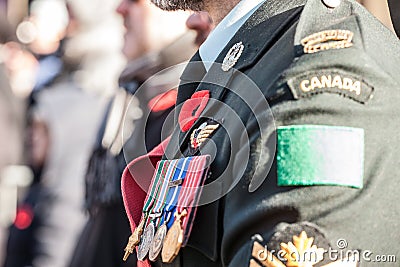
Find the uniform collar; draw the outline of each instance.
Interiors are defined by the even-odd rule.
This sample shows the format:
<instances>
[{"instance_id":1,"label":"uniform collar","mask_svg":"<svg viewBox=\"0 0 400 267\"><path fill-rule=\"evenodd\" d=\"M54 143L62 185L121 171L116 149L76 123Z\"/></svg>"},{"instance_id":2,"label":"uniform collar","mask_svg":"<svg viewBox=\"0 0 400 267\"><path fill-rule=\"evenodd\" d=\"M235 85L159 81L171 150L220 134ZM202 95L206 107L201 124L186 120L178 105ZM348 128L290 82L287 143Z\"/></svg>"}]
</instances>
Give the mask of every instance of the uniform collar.
<instances>
[{"instance_id":1,"label":"uniform collar","mask_svg":"<svg viewBox=\"0 0 400 267\"><path fill-rule=\"evenodd\" d=\"M252 31L260 22L294 8L304 5L307 0L241 0L210 34L199 50L200 55L205 65L207 72L211 67L212 63L215 61L220 63L223 61L217 59L224 56L234 43L231 41L237 37L245 37L245 35L251 35ZM258 45L267 34L263 33L263 29L260 30L260 35L252 34L253 40L244 39L239 40ZM269 25L264 25L264 27L269 27ZM243 33L240 32L241 29Z\"/></svg>"},{"instance_id":2,"label":"uniform collar","mask_svg":"<svg viewBox=\"0 0 400 267\"><path fill-rule=\"evenodd\" d=\"M210 34L204 43L200 47L199 52L206 69L208 71L215 60L219 54L229 41L235 34L238 30L245 22L257 9L260 5L267 0L241 0L228 14L218 25Z\"/></svg>"},{"instance_id":3,"label":"uniform collar","mask_svg":"<svg viewBox=\"0 0 400 267\"><path fill-rule=\"evenodd\" d=\"M289 25L293 25L299 18L302 8L306 0L267 0L250 16L219 54L215 62L218 64L213 64L208 72L201 78L205 71L201 64L188 66L181 76L181 80L186 82L180 84L178 92L178 98L175 119L177 121L180 110L180 104L187 100L195 91L206 90L210 91L210 98L206 107L199 116L212 119L216 113L220 108L224 94L230 86L235 73L242 72L254 65L261 56L268 49L286 32ZM172 136L166 152L166 158L179 157L180 151L185 151L190 135L193 131L182 132L179 127L175 127L175 132ZM243 41L244 49L242 55L237 62L235 66L226 72L222 70L220 65L231 46L239 41ZM195 62L201 58L198 53L192 58L191 62Z\"/></svg>"}]
</instances>

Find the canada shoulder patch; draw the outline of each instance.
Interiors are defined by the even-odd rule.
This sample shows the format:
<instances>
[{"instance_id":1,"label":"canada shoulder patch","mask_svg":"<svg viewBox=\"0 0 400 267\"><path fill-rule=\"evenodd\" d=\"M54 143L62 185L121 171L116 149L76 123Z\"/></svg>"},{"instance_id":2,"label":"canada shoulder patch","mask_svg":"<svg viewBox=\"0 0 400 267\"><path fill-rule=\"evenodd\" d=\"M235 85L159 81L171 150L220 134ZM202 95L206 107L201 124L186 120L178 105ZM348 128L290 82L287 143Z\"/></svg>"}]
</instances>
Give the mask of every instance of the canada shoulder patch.
<instances>
[{"instance_id":1,"label":"canada shoulder patch","mask_svg":"<svg viewBox=\"0 0 400 267\"><path fill-rule=\"evenodd\" d=\"M324 70L312 71L290 78L287 83L295 99L310 97L318 94L327 93L338 94L364 104L373 97L374 88L361 78L340 70L332 70Z\"/></svg>"}]
</instances>

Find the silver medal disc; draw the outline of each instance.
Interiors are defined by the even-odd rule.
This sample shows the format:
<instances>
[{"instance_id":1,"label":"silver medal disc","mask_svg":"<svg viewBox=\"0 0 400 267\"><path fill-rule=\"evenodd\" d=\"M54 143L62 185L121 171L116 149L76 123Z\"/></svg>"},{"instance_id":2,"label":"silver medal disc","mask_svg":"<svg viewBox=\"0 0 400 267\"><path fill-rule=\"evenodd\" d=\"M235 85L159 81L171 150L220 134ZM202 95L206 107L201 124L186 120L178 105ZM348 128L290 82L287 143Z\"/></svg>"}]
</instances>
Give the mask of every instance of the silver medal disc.
<instances>
[{"instance_id":1,"label":"silver medal disc","mask_svg":"<svg viewBox=\"0 0 400 267\"><path fill-rule=\"evenodd\" d=\"M141 241L138 247L138 249L137 258L141 261L143 261L146 257L146 256L149 251L154 236L155 230L153 223L150 223L145 229L141 237Z\"/></svg>"},{"instance_id":2,"label":"silver medal disc","mask_svg":"<svg viewBox=\"0 0 400 267\"><path fill-rule=\"evenodd\" d=\"M153 239L152 243L150 247L149 254L149 259L152 261L156 261L161 251L164 241L165 237L167 233L167 228L166 224L164 224L160 226L155 235Z\"/></svg>"}]
</instances>

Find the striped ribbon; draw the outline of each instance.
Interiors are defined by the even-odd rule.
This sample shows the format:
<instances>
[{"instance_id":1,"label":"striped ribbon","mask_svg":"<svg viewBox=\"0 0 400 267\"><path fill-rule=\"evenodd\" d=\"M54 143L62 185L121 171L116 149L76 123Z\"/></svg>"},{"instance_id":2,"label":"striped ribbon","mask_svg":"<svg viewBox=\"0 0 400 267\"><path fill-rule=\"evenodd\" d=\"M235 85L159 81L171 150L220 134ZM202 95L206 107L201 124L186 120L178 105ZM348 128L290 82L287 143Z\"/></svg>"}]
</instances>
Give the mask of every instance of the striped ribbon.
<instances>
[{"instance_id":1,"label":"striped ribbon","mask_svg":"<svg viewBox=\"0 0 400 267\"><path fill-rule=\"evenodd\" d=\"M197 194L201 188L200 187L202 181L207 168L206 166L208 155L204 156L200 156L192 157L186 174L186 178L183 182L181 192L178 199L177 208L178 213L182 213L183 209L190 209L191 206L195 204L194 201ZM185 222L189 216L186 216L183 220L183 225Z\"/></svg>"},{"instance_id":2,"label":"striped ribbon","mask_svg":"<svg viewBox=\"0 0 400 267\"><path fill-rule=\"evenodd\" d=\"M175 211L182 185L177 185L170 188L167 195L165 208L164 211L164 215L161 220L160 224L167 223L167 227L169 228L172 226L173 220L170 220L173 215ZM185 158L181 159L175 160L170 164L176 165L175 171L171 180L172 183L179 180L184 180L186 175L189 164L192 158Z\"/></svg>"},{"instance_id":3,"label":"striped ribbon","mask_svg":"<svg viewBox=\"0 0 400 267\"><path fill-rule=\"evenodd\" d=\"M162 217L162 213L164 206L165 208L167 193L168 193L169 183L175 172L178 166L177 167L176 161L166 161L169 162L165 165L168 165L165 175L162 175L161 180L162 180L161 185L161 189L160 187L159 192L157 195L157 202L151 212L151 214L154 214L155 216L154 220L155 226L158 226Z\"/></svg>"},{"instance_id":4,"label":"striped ribbon","mask_svg":"<svg viewBox=\"0 0 400 267\"><path fill-rule=\"evenodd\" d=\"M154 205L155 201L159 198L158 197L160 191L160 187L163 180L162 177L165 177L165 174L168 169L169 163L169 161L160 161L157 163L157 167L154 178L152 180L149 193L147 194L143 208L142 216L148 217L146 219L146 225L153 219L148 216L149 214L153 213L151 209Z\"/></svg>"}]
</instances>

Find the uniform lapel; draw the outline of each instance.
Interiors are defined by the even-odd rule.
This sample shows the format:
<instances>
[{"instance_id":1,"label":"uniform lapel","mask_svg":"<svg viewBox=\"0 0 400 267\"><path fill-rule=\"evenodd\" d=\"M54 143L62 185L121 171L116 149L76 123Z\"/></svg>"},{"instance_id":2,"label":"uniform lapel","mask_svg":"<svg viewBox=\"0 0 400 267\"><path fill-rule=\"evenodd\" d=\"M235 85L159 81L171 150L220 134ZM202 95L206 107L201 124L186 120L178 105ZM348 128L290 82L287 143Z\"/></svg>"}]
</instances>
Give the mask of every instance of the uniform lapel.
<instances>
[{"instance_id":1,"label":"uniform lapel","mask_svg":"<svg viewBox=\"0 0 400 267\"><path fill-rule=\"evenodd\" d=\"M192 95L196 90L198 86L204 77L206 73L205 69L198 51L191 59L187 65L180 78L180 82L178 94L177 99L177 106L178 106Z\"/></svg>"},{"instance_id":2,"label":"uniform lapel","mask_svg":"<svg viewBox=\"0 0 400 267\"><path fill-rule=\"evenodd\" d=\"M183 102L190 98L191 96L196 90L203 79L206 72L200 56L198 50L195 55L191 59L188 63L180 78L180 82L178 90L175 112L175 117L174 121L178 122L178 118ZM179 123L175 123L174 130L169 143L166 149L164 158L173 159L171 158L176 158L176 154L179 149L179 141L181 138L181 132L179 127Z\"/></svg>"}]
</instances>

